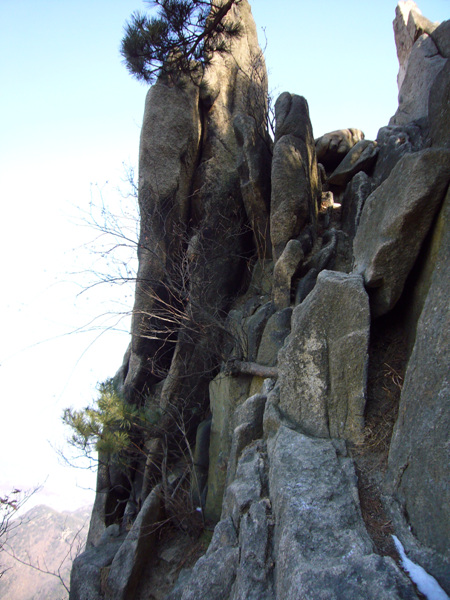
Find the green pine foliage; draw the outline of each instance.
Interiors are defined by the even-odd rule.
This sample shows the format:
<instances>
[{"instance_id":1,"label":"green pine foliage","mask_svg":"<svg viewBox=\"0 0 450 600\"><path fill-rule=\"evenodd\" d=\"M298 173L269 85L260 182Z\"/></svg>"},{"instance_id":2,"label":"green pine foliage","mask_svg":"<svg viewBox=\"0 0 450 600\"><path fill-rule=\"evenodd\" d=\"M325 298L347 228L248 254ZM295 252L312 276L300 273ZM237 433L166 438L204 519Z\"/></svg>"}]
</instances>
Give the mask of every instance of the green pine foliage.
<instances>
[{"instance_id":1,"label":"green pine foliage","mask_svg":"<svg viewBox=\"0 0 450 600\"><path fill-rule=\"evenodd\" d=\"M108 380L98 386L99 395L93 406L88 406L81 410L75 410L71 408L64 409L63 422L71 428L72 434L70 441L73 446L90 456L94 450L109 456L117 455L131 449L133 441L130 433L144 429L146 424L155 419L147 415L145 409L137 407L126 402L117 390L112 379Z\"/></svg>"},{"instance_id":2,"label":"green pine foliage","mask_svg":"<svg viewBox=\"0 0 450 600\"><path fill-rule=\"evenodd\" d=\"M147 2L152 8L157 8L157 16L152 16L136 11L125 25L125 33L121 45L121 54L130 73L139 80L152 84L160 73L176 74L185 73L193 75L207 66L215 53L225 53L229 51L229 41L241 34L240 24L226 18L232 6L241 0L151 0Z\"/></svg>"}]
</instances>

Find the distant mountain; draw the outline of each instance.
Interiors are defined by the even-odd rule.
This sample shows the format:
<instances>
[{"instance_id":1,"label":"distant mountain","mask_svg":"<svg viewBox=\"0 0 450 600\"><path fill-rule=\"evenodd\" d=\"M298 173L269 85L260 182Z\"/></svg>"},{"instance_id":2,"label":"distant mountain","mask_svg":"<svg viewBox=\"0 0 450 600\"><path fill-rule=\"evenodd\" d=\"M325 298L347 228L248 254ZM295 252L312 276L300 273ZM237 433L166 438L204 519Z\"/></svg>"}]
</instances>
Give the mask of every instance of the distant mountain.
<instances>
[{"instance_id":1,"label":"distant mountain","mask_svg":"<svg viewBox=\"0 0 450 600\"><path fill-rule=\"evenodd\" d=\"M9 541L11 549L20 560L34 565L43 570L59 574L67 586L69 582L71 564L78 552L83 550L88 528L91 507L85 507L72 512L58 512L46 506L41 505L33 508L24 515L22 525L16 529ZM24 565L3 552L0 557L0 563L9 569L0 580L0 600L65 600L69 595L58 578Z\"/></svg>"}]
</instances>

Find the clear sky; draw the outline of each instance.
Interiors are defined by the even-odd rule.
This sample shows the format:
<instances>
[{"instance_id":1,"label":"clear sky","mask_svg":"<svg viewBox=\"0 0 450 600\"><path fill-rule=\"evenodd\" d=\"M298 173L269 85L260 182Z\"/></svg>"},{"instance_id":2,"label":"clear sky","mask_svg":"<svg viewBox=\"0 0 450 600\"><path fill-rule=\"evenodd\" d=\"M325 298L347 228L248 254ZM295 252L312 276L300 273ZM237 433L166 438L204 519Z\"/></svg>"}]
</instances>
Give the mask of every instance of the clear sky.
<instances>
[{"instance_id":1,"label":"clear sky","mask_svg":"<svg viewBox=\"0 0 450 600\"><path fill-rule=\"evenodd\" d=\"M141 0L0 0L0 124L0 163L2 207L0 244L3 284L0 299L1 330L0 343L0 494L13 487L27 488L46 482L35 500L68 510L93 500L94 474L60 466L54 447L62 447L66 433L60 420L63 407L87 405L95 394L95 385L116 372L128 343L129 322L116 314L131 309L132 290L122 287L96 287L78 296L83 287L93 281L88 272L111 268L88 248L96 232L82 224L92 199L98 206L101 199L117 213L125 202L116 187L125 190L123 163L136 167L146 87L132 80L121 63L119 48L124 22L134 10L146 8ZM316 0L310 3L299 0L253 0L252 7L262 46L267 38L266 57L273 96L287 90L307 97L315 136L343 127L360 127L371 140L397 109L396 75L398 68L392 29L396 0ZM450 0L424 0L418 4L424 15L435 22L450 18Z\"/></svg>"}]
</instances>

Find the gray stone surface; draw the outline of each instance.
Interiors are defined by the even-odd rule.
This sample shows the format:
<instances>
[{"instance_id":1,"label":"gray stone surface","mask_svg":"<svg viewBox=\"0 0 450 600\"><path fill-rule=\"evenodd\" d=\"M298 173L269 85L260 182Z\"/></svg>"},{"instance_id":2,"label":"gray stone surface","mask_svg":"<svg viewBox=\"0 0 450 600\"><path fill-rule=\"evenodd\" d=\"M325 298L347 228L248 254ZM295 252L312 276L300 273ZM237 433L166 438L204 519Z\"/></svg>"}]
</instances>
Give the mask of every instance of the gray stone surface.
<instances>
[{"instance_id":1,"label":"gray stone surface","mask_svg":"<svg viewBox=\"0 0 450 600\"><path fill-rule=\"evenodd\" d=\"M227 487L223 502L222 520L230 516L236 528L238 528L241 516L247 511L252 503L260 499L265 477L264 466L264 460L262 452L262 442L256 441L245 448L240 457L238 463L235 477L232 483Z\"/></svg>"},{"instance_id":2,"label":"gray stone surface","mask_svg":"<svg viewBox=\"0 0 450 600\"><path fill-rule=\"evenodd\" d=\"M445 63L445 59L439 53L431 37L424 33L414 44L409 57L406 73L399 92L399 106L396 113L390 120L389 125L403 125L428 115L428 102L429 92L432 85Z\"/></svg>"},{"instance_id":3,"label":"gray stone surface","mask_svg":"<svg viewBox=\"0 0 450 600\"><path fill-rule=\"evenodd\" d=\"M364 203L371 192L371 181L367 174L363 172L359 172L352 179L346 188L341 201L342 206L341 221L343 231L353 238L358 227Z\"/></svg>"},{"instance_id":4,"label":"gray stone surface","mask_svg":"<svg viewBox=\"0 0 450 600\"><path fill-rule=\"evenodd\" d=\"M267 322L261 340L258 352L257 359L258 364L269 366L276 366L278 353L282 346L286 337L290 331L292 308L289 307L276 312L272 315Z\"/></svg>"},{"instance_id":5,"label":"gray stone surface","mask_svg":"<svg viewBox=\"0 0 450 600\"><path fill-rule=\"evenodd\" d=\"M274 437L268 442L269 476L274 524L274 555L276 559L274 570L275 592L276 598L287 600L296 600L300 598L338 600L375 600L412 599L416 597L411 585L392 560L372 554L372 545L360 513L356 483L356 478L351 460L339 456L331 441L311 438L282 426Z\"/></svg>"},{"instance_id":6,"label":"gray stone surface","mask_svg":"<svg viewBox=\"0 0 450 600\"><path fill-rule=\"evenodd\" d=\"M450 58L450 19L443 22L430 34L441 56L442 56L448 59Z\"/></svg>"},{"instance_id":7,"label":"gray stone surface","mask_svg":"<svg viewBox=\"0 0 450 600\"><path fill-rule=\"evenodd\" d=\"M361 130L353 128L334 131L326 134L319 138L315 141L317 157L318 162L322 164L328 172L336 168L355 144L364 139L364 134Z\"/></svg>"},{"instance_id":8,"label":"gray stone surface","mask_svg":"<svg viewBox=\"0 0 450 600\"><path fill-rule=\"evenodd\" d=\"M393 308L402 293L406 279L419 253L422 244L434 217L440 206L450 178L450 152L446 150L428 150L404 156L396 166L389 177L366 200L353 246L355 261L354 271L362 275L370 294L371 312L373 317L381 316Z\"/></svg>"},{"instance_id":9,"label":"gray stone surface","mask_svg":"<svg viewBox=\"0 0 450 600\"><path fill-rule=\"evenodd\" d=\"M319 272L325 269L333 270L333 265L336 254L337 238L337 232L333 227L324 232L321 241L321 245L310 256L303 266L304 270L314 269Z\"/></svg>"},{"instance_id":10,"label":"gray stone surface","mask_svg":"<svg viewBox=\"0 0 450 600\"><path fill-rule=\"evenodd\" d=\"M344 186L352 179L352 177L361 171L369 172L376 161L378 150L376 142L366 140L362 140L355 144L352 148L329 177L327 181L329 185Z\"/></svg>"},{"instance_id":11,"label":"gray stone surface","mask_svg":"<svg viewBox=\"0 0 450 600\"><path fill-rule=\"evenodd\" d=\"M164 314L163 303L171 299L168 290L170 277L175 277L174 262L181 251L182 235L187 220L192 178L197 165L201 132L198 87L188 80L181 86L169 85L164 77L160 77L156 84L151 87L147 95L140 141L139 174L139 202L141 218L140 242L138 255L139 261L132 325L132 353L125 383L125 390L130 396L135 389L139 392L145 381L150 381L152 368L146 357L151 356L155 373L164 357L165 336L148 335L152 329L158 330L163 326L155 315Z\"/></svg>"},{"instance_id":12,"label":"gray stone surface","mask_svg":"<svg viewBox=\"0 0 450 600\"><path fill-rule=\"evenodd\" d=\"M242 325L242 332L244 335L244 348L246 351L243 356L249 361L254 361L256 358L264 330L267 323L274 310L273 306L269 301L258 308L253 315L250 316L245 319Z\"/></svg>"},{"instance_id":13,"label":"gray stone surface","mask_svg":"<svg viewBox=\"0 0 450 600\"><path fill-rule=\"evenodd\" d=\"M450 413L448 407L450 395L450 307L448 296L450 285L450 269L448 253L450 246L450 192L448 192L432 241L431 256L435 256L435 265L424 307L418 323L414 348L408 364L401 396L398 419L395 426L389 456L389 473L390 491L398 501L398 515L403 518L403 530L411 530L419 543L433 550L435 554L430 557L412 546L407 548L440 583L450 594L450 553L448 543L450 536L450 490L448 484L450 477L450 458L448 442L450 427Z\"/></svg>"},{"instance_id":14,"label":"gray stone surface","mask_svg":"<svg viewBox=\"0 0 450 600\"><path fill-rule=\"evenodd\" d=\"M307 296L311 292L315 285L317 278L319 272L317 268L310 268L307 272L299 281L296 288L295 301L295 305L300 304Z\"/></svg>"},{"instance_id":15,"label":"gray stone surface","mask_svg":"<svg viewBox=\"0 0 450 600\"><path fill-rule=\"evenodd\" d=\"M300 241L296 239L290 239L284 248L274 267L272 295L272 300L276 311L281 310L290 306L291 302L291 284L292 278L296 270L300 266L304 256L302 245Z\"/></svg>"},{"instance_id":16,"label":"gray stone surface","mask_svg":"<svg viewBox=\"0 0 450 600\"><path fill-rule=\"evenodd\" d=\"M443 147L450 148L450 112L449 108L450 104L450 59L447 59L444 67L432 85L430 91L428 108L429 112L430 139L432 147ZM447 31L450 38L450 27Z\"/></svg>"},{"instance_id":17,"label":"gray stone surface","mask_svg":"<svg viewBox=\"0 0 450 600\"><path fill-rule=\"evenodd\" d=\"M110 591L107 599L114 600L134 600L141 573L155 544L158 528L156 524L162 519L161 496L162 485L157 485L146 499L126 538L112 561L108 576L107 585Z\"/></svg>"},{"instance_id":18,"label":"gray stone surface","mask_svg":"<svg viewBox=\"0 0 450 600\"><path fill-rule=\"evenodd\" d=\"M241 191L247 215L253 231L255 246L260 259L271 258L270 227L269 211L270 207L270 176L272 143L267 133L262 128L258 128L254 118L248 115L240 114L235 117L233 124L239 150L237 167L240 178Z\"/></svg>"},{"instance_id":19,"label":"gray stone surface","mask_svg":"<svg viewBox=\"0 0 450 600\"><path fill-rule=\"evenodd\" d=\"M179 600L228 600L234 581L239 560L239 547L223 547L214 552L208 553L197 562L191 574L189 581L185 583L181 596L179 596ZM178 600L178 598L172 598L172 600Z\"/></svg>"},{"instance_id":20,"label":"gray stone surface","mask_svg":"<svg viewBox=\"0 0 450 600\"><path fill-rule=\"evenodd\" d=\"M243 449L253 441L263 436L263 417L266 400L265 394L255 394L246 400L236 411L234 417L234 429L233 433L228 464L227 477L227 486L232 483L235 477L237 464Z\"/></svg>"},{"instance_id":21,"label":"gray stone surface","mask_svg":"<svg viewBox=\"0 0 450 600\"><path fill-rule=\"evenodd\" d=\"M285 135L291 135L306 141L310 140L312 132L309 114L309 108L305 98L296 94L291 94L288 92L284 92L276 99L275 110L276 123L275 140L275 144Z\"/></svg>"},{"instance_id":22,"label":"gray stone surface","mask_svg":"<svg viewBox=\"0 0 450 600\"><path fill-rule=\"evenodd\" d=\"M366 395L366 373L370 318L368 300L361 276L328 271L322 271L313 290L302 303L295 308L292 315L291 332L278 356L280 395L280 409L306 433L320 437L335 437L358 441L362 433Z\"/></svg>"},{"instance_id":23,"label":"gray stone surface","mask_svg":"<svg viewBox=\"0 0 450 600\"><path fill-rule=\"evenodd\" d=\"M416 123L413 122L403 126L389 126L383 127L378 131L377 138L377 142L379 150L376 163L372 175L372 184L375 188L382 183L390 174L392 170L400 159L406 154L422 150L425 146L426 129L427 125L425 121L420 121Z\"/></svg>"},{"instance_id":24,"label":"gray stone surface","mask_svg":"<svg viewBox=\"0 0 450 600\"><path fill-rule=\"evenodd\" d=\"M394 34L399 65L399 72L397 77L398 89L400 90L405 78L406 73L410 56L414 43L423 33L427 33L431 34L437 26L424 17L414 1L412 0L407 0L398 2L395 13L396 15L393 24Z\"/></svg>"},{"instance_id":25,"label":"gray stone surface","mask_svg":"<svg viewBox=\"0 0 450 600\"><path fill-rule=\"evenodd\" d=\"M111 564L123 541L123 537L120 537L119 527L116 525L110 525L103 533L96 546L91 546L84 552L75 558L72 567L70 582L70 600L102 600L104 596L101 584L101 573L103 569Z\"/></svg>"},{"instance_id":26,"label":"gray stone surface","mask_svg":"<svg viewBox=\"0 0 450 600\"><path fill-rule=\"evenodd\" d=\"M252 503L249 510L241 518L239 535L240 559L232 596L233 600L275 600L270 575L272 564L270 553L271 549L270 526L268 515L268 502L264 500Z\"/></svg>"},{"instance_id":27,"label":"gray stone surface","mask_svg":"<svg viewBox=\"0 0 450 600\"><path fill-rule=\"evenodd\" d=\"M263 332L266 324L270 316L273 312L274 308L271 302L266 302L261 305L261 297L254 295L249 301L230 311L227 318L227 327L231 334L233 346L230 350L229 354L247 361L255 361Z\"/></svg>"},{"instance_id":28,"label":"gray stone surface","mask_svg":"<svg viewBox=\"0 0 450 600\"><path fill-rule=\"evenodd\" d=\"M223 494L225 489L229 456L231 447L233 428L233 415L236 407L248 398L251 380L250 376L241 376L237 377L220 374L210 383L210 403L212 415L208 481L208 488L205 512L207 518L217 522L221 516Z\"/></svg>"},{"instance_id":29,"label":"gray stone surface","mask_svg":"<svg viewBox=\"0 0 450 600\"><path fill-rule=\"evenodd\" d=\"M320 195L321 187L316 158L314 141L307 102L303 97L284 92L278 99L275 106L277 124L272 163L272 188L270 214L270 227L274 260L278 260L289 240L297 237L308 223L315 223Z\"/></svg>"}]
</instances>

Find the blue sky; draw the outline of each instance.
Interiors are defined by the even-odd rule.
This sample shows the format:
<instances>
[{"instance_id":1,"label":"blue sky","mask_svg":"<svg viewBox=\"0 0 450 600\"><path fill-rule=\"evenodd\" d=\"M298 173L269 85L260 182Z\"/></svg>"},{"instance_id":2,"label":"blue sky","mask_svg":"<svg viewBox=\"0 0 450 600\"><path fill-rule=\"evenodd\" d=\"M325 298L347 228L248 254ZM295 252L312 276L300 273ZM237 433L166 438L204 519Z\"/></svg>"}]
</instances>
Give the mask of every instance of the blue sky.
<instances>
[{"instance_id":1,"label":"blue sky","mask_svg":"<svg viewBox=\"0 0 450 600\"><path fill-rule=\"evenodd\" d=\"M0 299L2 334L0 338L1 433L0 438L0 494L13 486L27 488L46 481L38 500L59 508L72 508L91 500L94 482L93 475L59 465L53 446L63 445L65 433L59 419L64 407L87 405L95 393L95 383L115 374L128 343L128 321L109 314L129 310L132 299L131 289L98 287L78 296L81 288L92 280L86 271L107 268L88 248L96 234L82 223L91 200L100 203L100 193L113 212L119 211L125 202L116 187L125 189L123 163L136 167L146 87L132 80L121 63L119 47L124 22L134 10L146 8L140 0L39 0L0 0L0 79L3 87L0 96L0 160L2 207L0 245L4 286ZM359 127L373 140L379 127L386 125L397 106L396 76L398 68L392 28L396 2L388 0L352 1L317 0L313 2L282 0L253 0L252 7L262 46L267 38L266 54L270 85L275 96L285 90L306 96L316 136L341 127ZM450 17L449 0L426 0L418 3L424 15L435 22ZM65 336L80 327L85 332ZM93 321L95 328L82 326Z\"/></svg>"}]
</instances>

